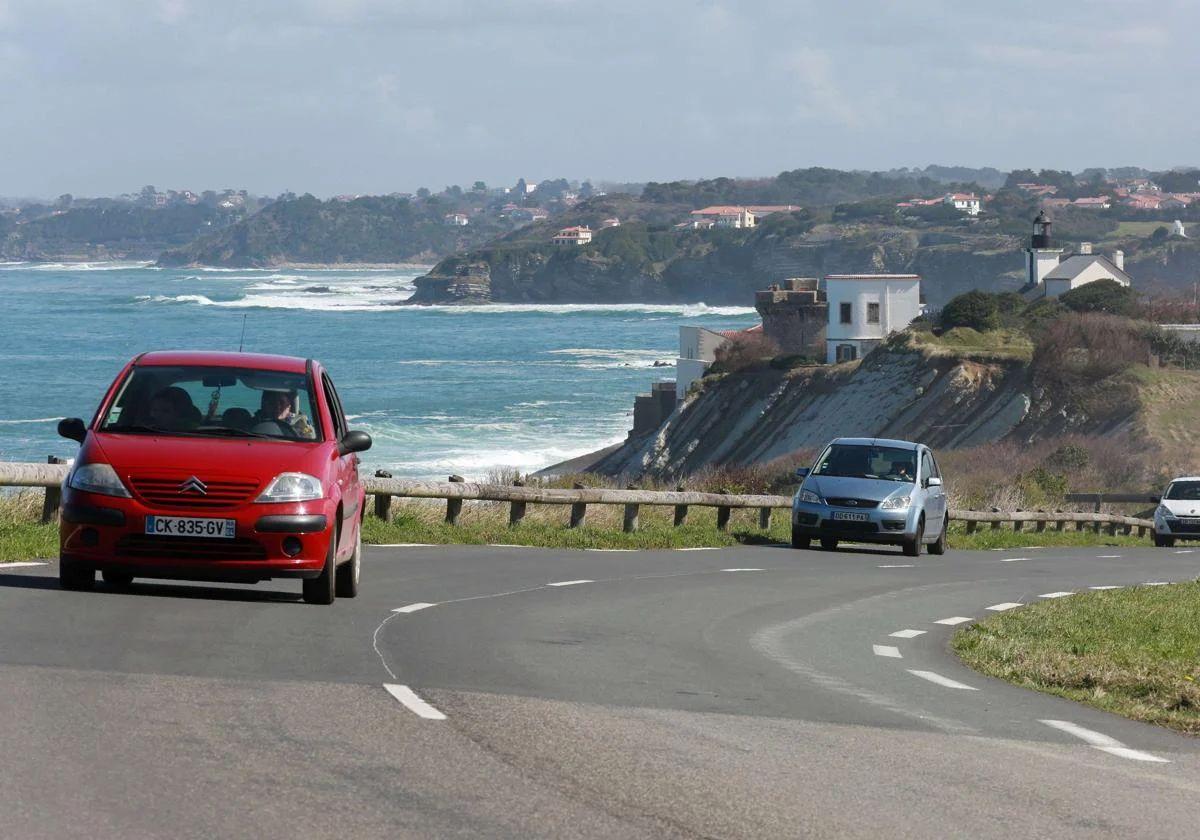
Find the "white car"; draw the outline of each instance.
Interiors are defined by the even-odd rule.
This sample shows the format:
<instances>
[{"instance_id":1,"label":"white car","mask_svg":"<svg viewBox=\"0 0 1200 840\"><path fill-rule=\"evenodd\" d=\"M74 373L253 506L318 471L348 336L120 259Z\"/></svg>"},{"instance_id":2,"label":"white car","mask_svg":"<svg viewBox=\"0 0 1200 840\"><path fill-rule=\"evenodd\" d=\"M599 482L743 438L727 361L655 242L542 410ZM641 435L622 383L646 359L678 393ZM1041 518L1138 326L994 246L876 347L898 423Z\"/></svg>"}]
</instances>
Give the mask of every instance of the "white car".
<instances>
[{"instance_id":1,"label":"white car","mask_svg":"<svg viewBox=\"0 0 1200 840\"><path fill-rule=\"evenodd\" d=\"M1161 498L1154 515L1153 539L1157 547L1172 547L1178 539L1200 540L1200 476L1175 478L1169 485Z\"/></svg>"}]
</instances>

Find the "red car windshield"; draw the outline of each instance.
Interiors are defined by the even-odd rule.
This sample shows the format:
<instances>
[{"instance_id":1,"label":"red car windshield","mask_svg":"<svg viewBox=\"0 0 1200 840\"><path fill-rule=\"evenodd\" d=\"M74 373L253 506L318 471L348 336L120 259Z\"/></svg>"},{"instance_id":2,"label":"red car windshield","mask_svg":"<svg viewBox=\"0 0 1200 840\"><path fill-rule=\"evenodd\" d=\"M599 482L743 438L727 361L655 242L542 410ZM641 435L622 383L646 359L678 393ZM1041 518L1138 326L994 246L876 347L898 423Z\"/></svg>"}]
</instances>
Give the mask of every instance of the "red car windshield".
<instances>
[{"instance_id":1,"label":"red car windshield","mask_svg":"<svg viewBox=\"0 0 1200 840\"><path fill-rule=\"evenodd\" d=\"M310 442L321 440L322 436L308 377L304 374L239 368L194 366L145 366L133 368L102 420L99 430L110 433L149 434L173 436L256 437Z\"/></svg>"}]
</instances>

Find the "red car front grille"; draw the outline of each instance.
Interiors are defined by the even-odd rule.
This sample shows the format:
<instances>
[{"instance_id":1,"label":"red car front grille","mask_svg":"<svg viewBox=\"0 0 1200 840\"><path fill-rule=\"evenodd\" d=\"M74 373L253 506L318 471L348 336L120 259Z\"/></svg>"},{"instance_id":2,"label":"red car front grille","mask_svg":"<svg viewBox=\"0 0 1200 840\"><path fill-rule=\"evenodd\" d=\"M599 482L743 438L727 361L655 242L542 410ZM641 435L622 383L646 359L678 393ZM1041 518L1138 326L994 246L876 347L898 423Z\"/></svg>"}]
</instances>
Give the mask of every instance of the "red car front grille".
<instances>
[{"instance_id":1,"label":"red car front grille","mask_svg":"<svg viewBox=\"0 0 1200 840\"><path fill-rule=\"evenodd\" d=\"M126 535L119 540L116 546L116 554L123 558L169 559L184 560L266 560L266 550L259 542L248 538L218 539L167 537L148 535Z\"/></svg>"},{"instance_id":2,"label":"red car front grille","mask_svg":"<svg viewBox=\"0 0 1200 840\"><path fill-rule=\"evenodd\" d=\"M140 476L131 476L130 482L135 493L149 506L159 508L179 508L211 510L234 507L248 501L258 488L258 482L250 480L216 480L204 481L205 493L190 489L180 492L188 480L188 476L167 478Z\"/></svg>"}]
</instances>

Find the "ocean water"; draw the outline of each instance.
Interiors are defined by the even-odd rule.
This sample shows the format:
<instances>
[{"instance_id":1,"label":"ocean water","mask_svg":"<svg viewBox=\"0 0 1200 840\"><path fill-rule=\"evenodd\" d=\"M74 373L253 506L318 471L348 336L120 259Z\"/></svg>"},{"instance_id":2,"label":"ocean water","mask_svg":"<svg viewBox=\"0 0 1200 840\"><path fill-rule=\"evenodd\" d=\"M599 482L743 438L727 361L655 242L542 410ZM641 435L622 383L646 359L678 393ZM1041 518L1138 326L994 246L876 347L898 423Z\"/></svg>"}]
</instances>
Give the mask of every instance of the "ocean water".
<instances>
[{"instance_id":1,"label":"ocean water","mask_svg":"<svg viewBox=\"0 0 1200 840\"><path fill-rule=\"evenodd\" d=\"M687 305L489 305L454 307L407 307L400 303L412 293L417 270L291 270L163 269L131 263L51 264L0 263L0 460L43 461L48 455L73 456L76 445L56 435L56 420L68 416L91 417L106 387L127 360L146 349L237 349L245 319L245 350L319 358L333 375L353 427L370 431L376 444L362 459L369 469L385 468L402 477L443 478L451 472L478 479L503 466L529 471L620 441L631 426L633 398L657 380L674 378L674 367L654 367L655 361L674 361L681 323L720 329L743 328L757 321L752 308Z\"/></svg>"}]
</instances>

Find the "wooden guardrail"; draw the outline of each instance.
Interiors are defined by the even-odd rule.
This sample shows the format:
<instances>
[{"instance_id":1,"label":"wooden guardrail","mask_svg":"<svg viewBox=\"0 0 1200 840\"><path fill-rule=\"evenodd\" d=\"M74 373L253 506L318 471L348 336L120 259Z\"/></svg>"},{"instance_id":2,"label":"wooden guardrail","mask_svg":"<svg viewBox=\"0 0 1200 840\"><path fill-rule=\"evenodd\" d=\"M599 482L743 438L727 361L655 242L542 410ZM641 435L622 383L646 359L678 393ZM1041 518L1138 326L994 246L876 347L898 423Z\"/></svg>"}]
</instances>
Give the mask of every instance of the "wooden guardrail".
<instances>
[{"instance_id":1,"label":"wooden guardrail","mask_svg":"<svg viewBox=\"0 0 1200 840\"><path fill-rule=\"evenodd\" d=\"M456 475L446 482L421 481L379 476L363 478L366 493L374 497L374 515L385 520L390 517L393 498L446 499L446 522L457 524L465 501L508 502L510 526L521 524L529 504L570 505L570 528L586 526L588 505L620 505L624 507L623 527L626 532L637 531L641 506L666 506L674 508L673 524L677 527L686 524L690 507L709 507L717 510L717 528L726 531L733 509L758 509L760 528L769 528L773 510L791 510L792 500L790 496L696 492L680 488L674 491L575 487L570 489L527 486L521 482L505 485L468 482ZM1119 532L1144 536L1153 524L1149 520L1109 513L1058 511L976 511L951 509L950 519L966 523L967 533L974 533L984 524L995 530L1008 523L1018 532L1028 525L1040 533L1050 527L1061 532L1071 523L1078 532L1090 528L1098 534L1102 529L1112 536ZM48 521L57 516L60 488L69 467L60 463L43 464L0 462L0 486L42 487L47 489L42 521Z\"/></svg>"}]
</instances>

